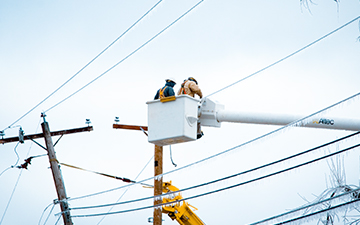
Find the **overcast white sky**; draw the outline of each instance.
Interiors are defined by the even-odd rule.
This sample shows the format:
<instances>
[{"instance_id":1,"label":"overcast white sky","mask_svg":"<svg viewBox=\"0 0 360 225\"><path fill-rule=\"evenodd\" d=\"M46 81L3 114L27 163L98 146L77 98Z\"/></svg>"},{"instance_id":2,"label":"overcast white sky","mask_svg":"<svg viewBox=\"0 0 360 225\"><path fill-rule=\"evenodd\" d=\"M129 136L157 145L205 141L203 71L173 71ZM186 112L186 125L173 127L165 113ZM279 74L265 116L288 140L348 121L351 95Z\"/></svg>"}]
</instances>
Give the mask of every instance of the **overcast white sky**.
<instances>
[{"instance_id":1,"label":"overcast white sky","mask_svg":"<svg viewBox=\"0 0 360 225\"><path fill-rule=\"evenodd\" d=\"M87 118L91 119L95 131L64 136L55 147L58 161L92 170L134 179L153 155L154 147L142 132L111 129L116 115L120 118L120 123L128 124L147 125L147 101L153 99L157 89L164 85L164 79L170 76L180 81L190 76L195 77L206 96L279 60L352 20L360 15L360 3L356 0L337 2L329 0L315 0L308 11L299 1L264 1L206 0L187 15L125 61L71 98L48 111L46 118L52 131L83 127ZM5 129L5 138L16 136L20 125L26 134L41 133L40 113L50 108L107 70L162 30L198 2L193 0L179 1L164 0L146 17L98 59L50 98L18 122L13 123L65 82L112 42L158 1L124 1L16 1L2 0L0 4L0 85L1 94L0 129ZM308 115L360 92L360 62L359 21L356 21L321 41L290 58L240 83L210 97L231 109L248 111ZM284 212L306 203L299 195L311 201L329 186L330 171L326 160L288 173L223 192L189 200L190 204L198 208L197 215L207 224L249 224ZM295 128L285 130L265 139L194 166L165 176L164 181L170 180L180 189L228 176L319 145L351 133L346 131ZM0 217L2 225L38 224L42 211L57 197L47 157L34 158L27 171L23 171L9 205L9 200L20 173L18 169L7 170L0 177ZM197 141L172 146L173 159L179 168L246 142L278 128L277 126L223 123L221 128L203 127L205 136ZM73 198L122 186L123 182L66 167L61 167L68 197ZM268 170L203 188L182 193L187 197L225 187L323 155L325 151L339 149L359 142L355 139ZM99 224L147 224L154 211L149 209L135 212L108 216ZM348 184L359 185L359 148L343 155ZM70 208L115 202L123 193L125 188L100 196L70 201ZM360 99L356 98L326 113L330 116L360 119ZM17 143L0 145L0 173L16 162L18 158L14 150ZM43 149L28 141L16 148L21 164L25 158L46 153ZM152 195L154 190L135 185L126 192L121 201L135 199ZM73 218L76 225L98 224L102 217ZM169 148L164 146L164 172L175 169L170 160ZM150 200L134 204L115 207L116 211L152 205ZM153 177L153 162L151 162L137 180ZM46 224L55 224L60 208L56 205ZM72 215L106 212L107 208L87 211L71 211ZM165 215L163 224L177 224ZM50 214L48 209L43 216Z\"/></svg>"}]
</instances>

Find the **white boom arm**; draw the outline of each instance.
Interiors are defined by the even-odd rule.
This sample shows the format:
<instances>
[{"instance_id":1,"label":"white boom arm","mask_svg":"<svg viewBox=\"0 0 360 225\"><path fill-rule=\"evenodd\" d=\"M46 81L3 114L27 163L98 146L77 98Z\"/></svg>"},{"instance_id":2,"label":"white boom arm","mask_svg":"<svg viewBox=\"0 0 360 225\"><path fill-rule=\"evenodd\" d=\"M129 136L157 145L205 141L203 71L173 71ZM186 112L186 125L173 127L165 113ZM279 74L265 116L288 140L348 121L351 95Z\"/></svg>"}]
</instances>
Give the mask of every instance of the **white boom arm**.
<instances>
[{"instance_id":1,"label":"white boom arm","mask_svg":"<svg viewBox=\"0 0 360 225\"><path fill-rule=\"evenodd\" d=\"M246 123L257 124L275 125L279 125L283 126L300 119L304 118L304 116L294 115L268 114L270 113L253 113L245 112L224 110L224 106L211 100L206 98L202 102L199 112L200 121L202 126L220 127L222 122ZM299 126L328 129L333 129L355 131L360 131L360 119L350 119L327 117L317 117L313 116L307 123L297 124Z\"/></svg>"}]
</instances>

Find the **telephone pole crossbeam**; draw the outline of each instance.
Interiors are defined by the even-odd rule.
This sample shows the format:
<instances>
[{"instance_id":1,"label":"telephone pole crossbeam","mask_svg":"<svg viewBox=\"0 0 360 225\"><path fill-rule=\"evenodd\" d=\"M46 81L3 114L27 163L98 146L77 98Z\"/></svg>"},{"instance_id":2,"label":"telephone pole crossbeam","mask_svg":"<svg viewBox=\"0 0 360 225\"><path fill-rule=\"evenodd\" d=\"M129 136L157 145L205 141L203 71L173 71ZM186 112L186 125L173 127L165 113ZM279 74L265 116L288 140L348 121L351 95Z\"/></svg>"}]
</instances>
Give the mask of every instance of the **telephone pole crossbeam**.
<instances>
[{"instance_id":1,"label":"telephone pole crossbeam","mask_svg":"<svg viewBox=\"0 0 360 225\"><path fill-rule=\"evenodd\" d=\"M123 129L138 130L142 131L143 130L148 131L148 127L146 126L129 125L119 124L113 124L113 128L116 129Z\"/></svg>"},{"instance_id":2,"label":"telephone pole crossbeam","mask_svg":"<svg viewBox=\"0 0 360 225\"><path fill-rule=\"evenodd\" d=\"M93 131L93 127L92 126L88 126L88 127L77 128L64 130L58 131L50 132L50 136L57 136L61 135L70 134L88 131L88 132ZM39 134L26 135L24 136L24 140L30 140L40 138L44 138L44 134L42 133L37 133ZM0 139L0 144L3 144L13 142L17 142L19 141L19 137L12 137L8 138Z\"/></svg>"},{"instance_id":3,"label":"telephone pole crossbeam","mask_svg":"<svg viewBox=\"0 0 360 225\"><path fill-rule=\"evenodd\" d=\"M62 212L62 216L64 221L64 225L73 225L70 214L69 207L67 201L67 197L64 184L61 173L58 160L57 160L55 152L54 147L58 142L63 135L89 131L93 131L93 127L91 126L84 127L57 131L51 132L48 124L45 120L45 116L41 116L44 117L44 121L41 125L42 127L43 133L34 134L15 137L5 138L0 139L0 144L15 142L19 142L19 140L22 144L24 140L30 140L34 142L44 149L48 152L49 161L52 172L53 177L60 207ZM41 145L33 140L38 138L44 138L45 142L46 148ZM52 136L57 136L62 135L54 145L52 141Z\"/></svg>"}]
</instances>

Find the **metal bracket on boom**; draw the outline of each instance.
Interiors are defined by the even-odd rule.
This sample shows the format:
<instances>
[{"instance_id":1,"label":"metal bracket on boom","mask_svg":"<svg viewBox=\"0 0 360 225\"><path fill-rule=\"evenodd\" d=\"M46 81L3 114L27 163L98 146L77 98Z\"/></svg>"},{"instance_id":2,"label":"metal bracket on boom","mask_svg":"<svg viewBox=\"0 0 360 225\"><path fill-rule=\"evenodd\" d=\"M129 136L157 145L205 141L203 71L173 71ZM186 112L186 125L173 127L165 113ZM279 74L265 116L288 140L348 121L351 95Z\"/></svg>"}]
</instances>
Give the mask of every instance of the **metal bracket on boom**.
<instances>
[{"instance_id":1,"label":"metal bracket on boom","mask_svg":"<svg viewBox=\"0 0 360 225\"><path fill-rule=\"evenodd\" d=\"M163 203L169 203L166 205L162 206L162 212L168 215L172 220L176 220L180 225L202 225L206 224L193 212L194 211L198 209L184 201L180 193L178 188L172 185L172 184L171 180L170 182L163 182L163 193L166 193L177 192L175 193L166 197L163 197Z\"/></svg>"},{"instance_id":2,"label":"metal bracket on boom","mask_svg":"<svg viewBox=\"0 0 360 225\"><path fill-rule=\"evenodd\" d=\"M202 126L219 127L221 127L221 123L217 120L217 112L224 109L224 105L223 105L211 100L212 99L205 98L200 106L200 110L199 114L200 122Z\"/></svg>"}]
</instances>

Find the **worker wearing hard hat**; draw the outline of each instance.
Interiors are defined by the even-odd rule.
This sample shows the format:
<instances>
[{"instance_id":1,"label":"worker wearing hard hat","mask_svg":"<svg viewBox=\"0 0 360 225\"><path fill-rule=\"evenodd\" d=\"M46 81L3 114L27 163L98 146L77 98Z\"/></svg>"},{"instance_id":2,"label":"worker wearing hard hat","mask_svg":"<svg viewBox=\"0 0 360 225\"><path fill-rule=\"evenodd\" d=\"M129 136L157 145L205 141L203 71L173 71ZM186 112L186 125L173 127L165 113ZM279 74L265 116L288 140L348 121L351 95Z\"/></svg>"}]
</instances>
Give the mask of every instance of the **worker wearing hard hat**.
<instances>
[{"instance_id":1,"label":"worker wearing hard hat","mask_svg":"<svg viewBox=\"0 0 360 225\"><path fill-rule=\"evenodd\" d=\"M190 77L182 83L181 87L178 92L177 95L186 94L192 96L190 97L195 97L195 95L197 95L201 98L203 97L202 92L198 85L198 83L195 78L191 77Z\"/></svg>"},{"instance_id":2,"label":"worker wearing hard hat","mask_svg":"<svg viewBox=\"0 0 360 225\"><path fill-rule=\"evenodd\" d=\"M154 98L154 100L161 98L172 96L175 96L175 93L173 88L176 84L176 82L174 78L169 78L165 80L166 82L165 86L159 89L156 94Z\"/></svg>"},{"instance_id":3,"label":"worker wearing hard hat","mask_svg":"<svg viewBox=\"0 0 360 225\"><path fill-rule=\"evenodd\" d=\"M177 95L181 95L186 94L192 97L196 97L194 96L197 95L201 98L203 97L202 92L198 85L198 83L195 78L191 77L190 76L187 80L183 80L185 81L181 84L181 87L178 92ZM199 120L198 119L197 126L197 139L201 138L204 134L202 130L201 132L201 125Z\"/></svg>"}]
</instances>

